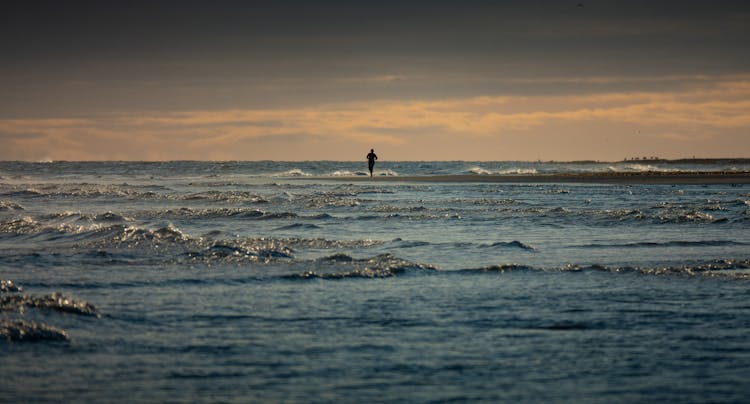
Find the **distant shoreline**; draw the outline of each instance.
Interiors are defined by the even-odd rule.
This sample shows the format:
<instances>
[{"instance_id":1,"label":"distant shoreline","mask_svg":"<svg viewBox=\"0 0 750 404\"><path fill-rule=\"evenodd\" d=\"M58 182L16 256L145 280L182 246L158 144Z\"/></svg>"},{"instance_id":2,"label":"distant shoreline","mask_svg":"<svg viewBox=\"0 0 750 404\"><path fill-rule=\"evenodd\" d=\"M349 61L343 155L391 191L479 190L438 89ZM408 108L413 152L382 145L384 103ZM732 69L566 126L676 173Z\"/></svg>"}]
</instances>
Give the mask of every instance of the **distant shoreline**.
<instances>
[{"instance_id":1,"label":"distant shoreline","mask_svg":"<svg viewBox=\"0 0 750 404\"><path fill-rule=\"evenodd\" d=\"M640 172L636 173L618 172L616 173L570 173L548 174L508 175L481 175L477 174L469 175L433 175L411 176L351 176L329 177L318 176L289 178L295 180L307 180L345 182L408 182L491 183L581 183L604 184L646 184L679 185L730 184L750 184L750 172Z\"/></svg>"}]
</instances>

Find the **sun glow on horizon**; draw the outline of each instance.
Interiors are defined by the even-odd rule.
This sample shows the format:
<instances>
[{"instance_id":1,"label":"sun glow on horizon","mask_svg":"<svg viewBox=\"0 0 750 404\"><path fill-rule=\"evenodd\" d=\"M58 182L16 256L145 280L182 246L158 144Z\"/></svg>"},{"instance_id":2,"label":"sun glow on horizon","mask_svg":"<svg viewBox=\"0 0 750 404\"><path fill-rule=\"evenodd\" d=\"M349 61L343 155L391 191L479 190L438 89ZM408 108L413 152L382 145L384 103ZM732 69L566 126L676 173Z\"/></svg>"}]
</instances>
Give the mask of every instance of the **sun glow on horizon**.
<instances>
[{"instance_id":1,"label":"sun glow on horizon","mask_svg":"<svg viewBox=\"0 0 750 404\"><path fill-rule=\"evenodd\" d=\"M590 94L524 96L512 95L420 100L380 100L334 103L294 108L203 110L117 114L71 119L0 119L0 131L7 145L0 154L1 159L38 160L44 158L59 160L346 160L374 144L387 149L390 160L554 160L589 159L616 160L629 155L656 155L675 158L704 153L705 157L735 157L738 151L750 149L750 141L746 134L750 126L750 79L746 77L718 78L709 84L672 91L605 92Z\"/></svg>"}]
</instances>

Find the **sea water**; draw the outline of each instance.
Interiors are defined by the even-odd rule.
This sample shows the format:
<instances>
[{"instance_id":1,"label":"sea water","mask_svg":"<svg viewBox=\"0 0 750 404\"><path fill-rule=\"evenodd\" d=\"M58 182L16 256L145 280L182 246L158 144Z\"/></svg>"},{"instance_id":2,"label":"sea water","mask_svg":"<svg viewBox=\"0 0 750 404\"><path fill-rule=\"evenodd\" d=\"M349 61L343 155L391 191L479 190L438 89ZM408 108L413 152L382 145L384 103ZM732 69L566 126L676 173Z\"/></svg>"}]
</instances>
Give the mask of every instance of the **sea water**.
<instances>
[{"instance_id":1,"label":"sea water","mask_svg":"<svg viewBox=\"0 0 750 404\"><path fill-rule=\"evenodd\" d=\"M296 162L34 163L4 162L0 164L0 340L0 401L379 402L508 401L618 402L623 401L737 402L750 400L750 189L740 184L690 185L441 183L399 181L397 176L418 175L665 171L744 171L742 163L656 163L378 162L375 175L395 177L389 182L347 181L346 177L367 175L363 162Z\"/></svg>"}]
</instances>

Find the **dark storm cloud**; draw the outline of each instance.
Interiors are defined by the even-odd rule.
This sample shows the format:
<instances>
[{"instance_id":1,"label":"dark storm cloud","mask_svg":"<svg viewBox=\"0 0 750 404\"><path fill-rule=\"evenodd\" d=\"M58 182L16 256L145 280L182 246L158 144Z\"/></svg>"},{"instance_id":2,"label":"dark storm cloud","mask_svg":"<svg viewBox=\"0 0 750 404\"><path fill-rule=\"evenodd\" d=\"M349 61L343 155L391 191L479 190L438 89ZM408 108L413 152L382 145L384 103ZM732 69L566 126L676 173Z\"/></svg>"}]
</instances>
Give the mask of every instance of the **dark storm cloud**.
<instances>
[{"instance_id":1,"label":"dark storm cloud","mask_svg":"<svg viewBox=\"0 0 750 404\"><path fill-rule=\"evenodd\" d=\"M750 60L746 47L750 40L750 2L742 1L380 1L23 1L5 5L0 16L0 90L4 94L0 107L4 116L26 116L31 112L56 116L127 110L167 110L298 105L379 98L433 98L495 94L549 93L600 88L602 83L552 84L519 84L518 78L607 76L622 75L728 74L748 71ZM403 77L397 82L371 79L389 75Z\"/></svg>"},{"instance_id":2,"label":"dark storm cloud","mask_svg":"<svg viewBox=\"0 0 750 404\"><path fill-rule=\"evenodd\" d=\"M18 2L4 7L2 21L2 50L12 61L150 57L183 59L202 55L243 59L256 53L265 56L281 56L287 54L292 57L328 54L345 56L345 51L360 54L473 55L511 51L513 55L531 55L543 52L611 50L613 46L651 50L656 49L686 54L711 48L733 48L747 42L749 3L742 1L592 1L579 8L576 1L386 1L313 2L307 1L128 1L119 2L85 1ZM693 49L665 48L673 45L688 45Z\"/></svg>"}]
</instances>

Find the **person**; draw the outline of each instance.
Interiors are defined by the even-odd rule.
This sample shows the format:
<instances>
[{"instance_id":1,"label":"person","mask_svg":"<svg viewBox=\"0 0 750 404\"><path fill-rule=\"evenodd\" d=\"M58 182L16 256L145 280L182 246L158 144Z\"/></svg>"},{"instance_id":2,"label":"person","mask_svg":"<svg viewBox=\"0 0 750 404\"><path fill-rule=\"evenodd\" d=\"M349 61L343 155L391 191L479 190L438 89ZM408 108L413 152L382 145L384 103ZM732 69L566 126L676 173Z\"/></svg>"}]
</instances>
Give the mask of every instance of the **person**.
<instances>
[{"instance_id":1,"label":"person","mask_svg":"<svg viewBox=\"0 0 750 404\"><path fill-rule=\"evenodd\" d=\"M368 162L368 166L370 173L371 178L373 175L373 170L375 162L378 158L376 154L374 153L374 149L371 149L369 154L367 156Z\"/></svg>"}]
</instances>

